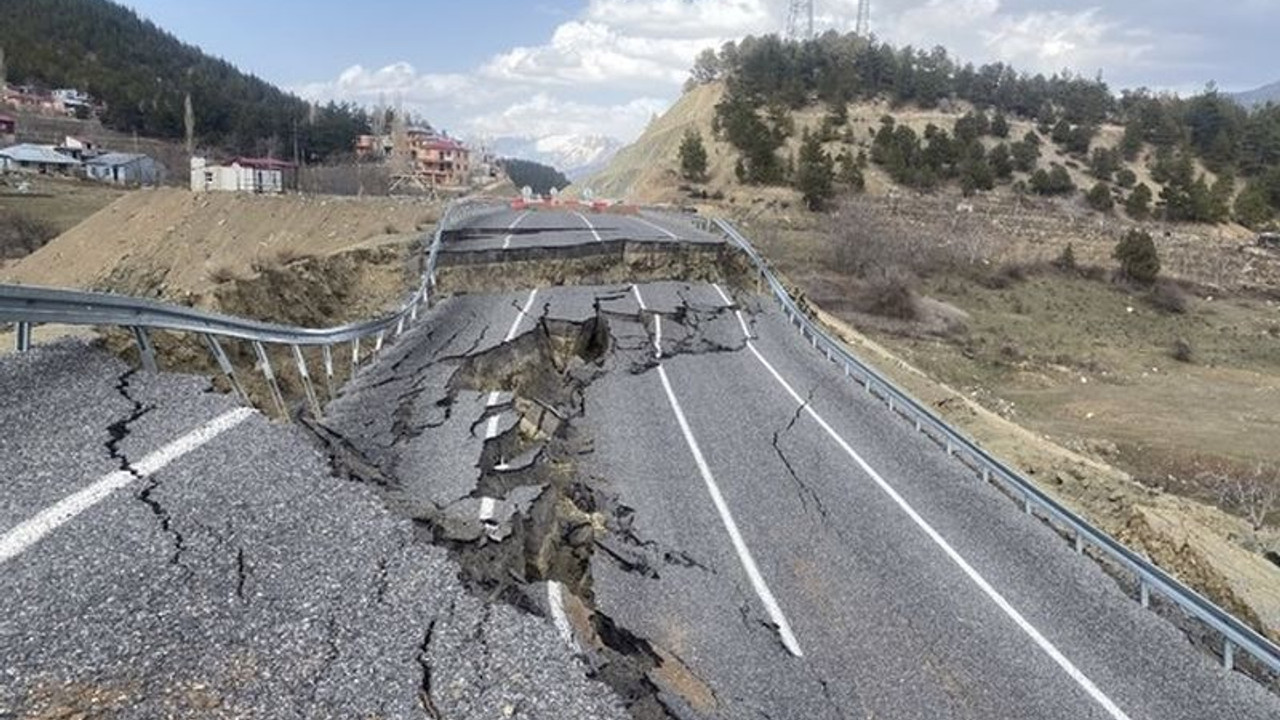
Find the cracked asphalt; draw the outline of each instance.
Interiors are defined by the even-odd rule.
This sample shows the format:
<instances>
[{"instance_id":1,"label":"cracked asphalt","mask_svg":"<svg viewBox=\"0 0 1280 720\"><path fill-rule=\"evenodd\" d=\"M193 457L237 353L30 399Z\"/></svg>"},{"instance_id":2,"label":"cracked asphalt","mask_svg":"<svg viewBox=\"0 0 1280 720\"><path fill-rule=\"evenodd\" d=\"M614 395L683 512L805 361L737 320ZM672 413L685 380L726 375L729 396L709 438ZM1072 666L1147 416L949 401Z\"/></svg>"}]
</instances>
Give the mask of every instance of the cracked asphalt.
<instances>
[{"instance_id":1,"label":"cracked asphalt","mask_svg":"<svg viewBox=\"0 0 1280 720\"><path fill-rule=\"evenodd\" d=\"M629 285L542 288L448 297L353 380L320 421L301 427L272 425L258 414L153 475L138 479L2 566L0 595L10 600L0 621L0 717L53 716L75 709L116 717L751 718L1115 718L1183 720L1280 717L1280 699L1196 647L1173 625L1138 606L1109 575L870 397L804 343L771 304L727 287L672 281ZM0 460L10 484L0 496L0 532L233 406L197 378L133 373L117 360L72 342L1 360ZM621 235L695 234L623 217L540 211L507 230L520 213L502 212L476 220L482 230L450 241L452 251L492 251L504 244L577 245Z\"/></svg>"}]
</instances>

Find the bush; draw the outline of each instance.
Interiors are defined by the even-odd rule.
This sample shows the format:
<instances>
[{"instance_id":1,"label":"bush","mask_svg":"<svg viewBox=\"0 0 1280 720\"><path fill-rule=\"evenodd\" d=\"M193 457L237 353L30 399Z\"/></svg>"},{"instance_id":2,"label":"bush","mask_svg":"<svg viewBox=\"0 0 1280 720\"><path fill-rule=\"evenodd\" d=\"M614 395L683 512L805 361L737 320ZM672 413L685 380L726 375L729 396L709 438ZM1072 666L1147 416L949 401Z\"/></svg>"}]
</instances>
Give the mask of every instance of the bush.
<instances>
[{"instance_id":1,"label":"bush","mask_svg":"<svg viewBox=\"0 0 1280 720\"><path fill-rule=\"evenodd\" d=\"M864 313L901 320L915 320L919 314L918 301L907 276L903 274L889 274L867 284L857 298L857 308Z\"/></svg>"},{"instance_id":2,"label":"bush","mask_svg":"<svg viewBox=\"0 0 1280 720\"><path fill-rule=\"evenodd\" d=\"M1059 270L1069 272L1073 272L1077 270L1078 266L1074 251L1073 245L1069 243L1053 262L1053 266Z\"/></svg>"},{"instance_id":3,"label":"bush","mask_svg":"<svg viewBox=\"0 0 1280 720\"><path fill-rule=\"evenodd\" d=\"M1149 303L1158 310L1172 314L1183 314L1187 311L1189 303L1186 294L1174 283L1165 281L1157 283L1148 297Z\"/></svg>"},{"instance_id":4,"label":"bush","mask_svg":"<svg viewBox=\"0 0 1280 720\"><path fill-rule=\"evenodd\" d=\"M1130 230L1114 249L1113 257L1120 262L1121 273L1131 281L1146 285L1154 283L1159 273L1161 266L1154 242L1150 234L1139 230Z\"/></svg>"},{"instance_id":5,"label":"bush","mask_svg":"<svg viewBox=\"0 0 1280 720\"><path fill-rule=\"evenodd\" d=\"M1186 363L1192 362L1194 353L1193 347L1188 341L1182 338L1178 338L1174 343L1171 353L1172 358L1179 362Z\"/></svg>"},{"instance_id":6,"label":"bush","mask_svg":"<svg viewBox=\"0 0 1280 720\"><path fill-rule=\"evenodd\" d=\"M22 257L36 251L59 234L57 229L47 221L20 212L0 210L0 257L13 258Z\"/></svg>"}]
</instances>

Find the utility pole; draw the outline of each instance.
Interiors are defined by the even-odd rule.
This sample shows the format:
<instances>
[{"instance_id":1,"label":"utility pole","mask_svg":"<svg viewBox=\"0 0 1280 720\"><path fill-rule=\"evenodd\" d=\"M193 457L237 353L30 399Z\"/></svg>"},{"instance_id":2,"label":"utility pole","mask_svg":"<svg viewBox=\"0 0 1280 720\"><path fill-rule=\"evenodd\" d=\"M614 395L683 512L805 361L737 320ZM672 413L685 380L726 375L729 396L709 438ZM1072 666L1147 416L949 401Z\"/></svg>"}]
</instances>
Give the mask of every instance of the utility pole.
<instances>
[{"instance_id":1,"label":"utility pole","mask_svg":"<svg viewBox=\"0 0 1280 720\"><path fill-rule=\"evenodd\" d=\"M870 31L870 10L871 0L859 0L858 11L855 29L855 34L860 37L865 38L869 37Z\"/></svg>"},{"instance_id":2,"label":"utility pole","mask_svg":"<svg viewBox=\"0 0 1280 720\"><path fill-rule=\"evenodd\" d=\"M785 32L787 39L795 41L813 40L814 36L814 0L791 0Z\"/></svg>"}]
</instances>

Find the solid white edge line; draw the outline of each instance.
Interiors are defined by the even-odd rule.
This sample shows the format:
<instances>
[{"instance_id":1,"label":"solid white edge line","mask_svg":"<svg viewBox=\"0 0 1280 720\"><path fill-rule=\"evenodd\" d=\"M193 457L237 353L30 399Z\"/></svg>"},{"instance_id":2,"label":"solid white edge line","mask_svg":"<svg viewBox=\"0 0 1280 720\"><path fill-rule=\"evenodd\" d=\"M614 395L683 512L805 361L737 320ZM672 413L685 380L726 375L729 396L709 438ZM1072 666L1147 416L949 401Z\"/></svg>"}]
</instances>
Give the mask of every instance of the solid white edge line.
<instances>
[{"instance_id":1,"label":"solid white edge line","mask_svg":"<svg viewBox=\"0 0 1280 720\"><path fill-rule=\"evenodd\" d=\"M0 538L0 565L25 551L45 536L138 478L128 471L119 470L110 473L84 488L68 496L4 533ZM146 456L132 466L137 474L145 477L159 471L176 459L204 445L225 431L237 425L255 412L248 408L237 408L213 419L203 425Z\"/></svg>"},{"instance_id":2,"label":"solid white edge line","mask_svg":"<svg viewBox=\"0 0 1280 720\"><path fill-rule=\"evenodd\" d=\"M535 288L530 292L524 307L520 309L503 342L510 342L515 336L523 319L531 310L538 290Z\"/></svg>"},{"instance_id":3,"label":"solid white edge line","mask_svg":"<svg viewBox=\"0 0 1280 720\"><path fill-rule=\"evenodd\" d=\"M574 211L575 213L585 224L592 234L596 242L602 242L602 239L597 230L590 221L583 213Z\"/></svg>"},{"instance_id":4,"label":"solid white edge line","mask_svg":"<svg viewBox=\"0 0 1280 720\"><path fill-rule=\"evenodd\" d=\"M632 217L640 222L645 224L652 228L653 228L664 234L671 239L679 239L678 235L658 225L638 216L630 216Z\"/></svg>"},{"instance_id":5,"label":"solid white edge line","mask_svg":"<svg viewBox=\"0 0 1280 720\"><path fill-rule=\"evenodd\" d=\"M561 583L551 579L547 584L548 602L554 625L562 638L567 644L574 645L573 633L563 603L563 593Z\"/></svg>"},{"instance_id":6,"label":"solid white edge line","mask_svg":"<svg viewBox=\"0 0 1280 720\"><path fill-rule=\"evenodd\" d=\"M656 313L653 315L655 332L653 341L654 347L654 354L655 358L661 359L662 355L662 332L661 315Z\"/></svg>"},{"instance_id":7,"label":"solid white edge line","mask_svg":"<svg viewBox=\"0 0 1280 720\"><path fill-rule=\"evenodd\" d=\"M985 594L1070 677L1115 720L1130 720L1126 714L1027 620L992 586L873 468L848 444L778 372L758 350L749 339L746 346L765 368L783 388L802 408L880 488L953 562Z\"/></svg>"},{"instance_id":8,"label":"solid white edge line","mask_svg":"<svg viewBox=\"0 0 1280 720\"><path fill-rule=\"evenodd\" d=\"M705 459L676 396L663 366L658 365L658 373L674 414L701 475L744 569L753 587L776 627L784 647L796 657L803 657L803 653L784 614L762 576L749 550L746 545Z\"/></svg>"},{"instance_id":9,"label":"solid white edge line","mask_svg":"<svg viewBox=\"0 0 1280 720\"><path fill-rule=\"evenodd\" d=\"M527 210L520 215L508 226L507 230L513 230L532 212ZM510 233L505 236L502 247L503 250L508 250L515 233Z\"/></svg>"}]
</instances>

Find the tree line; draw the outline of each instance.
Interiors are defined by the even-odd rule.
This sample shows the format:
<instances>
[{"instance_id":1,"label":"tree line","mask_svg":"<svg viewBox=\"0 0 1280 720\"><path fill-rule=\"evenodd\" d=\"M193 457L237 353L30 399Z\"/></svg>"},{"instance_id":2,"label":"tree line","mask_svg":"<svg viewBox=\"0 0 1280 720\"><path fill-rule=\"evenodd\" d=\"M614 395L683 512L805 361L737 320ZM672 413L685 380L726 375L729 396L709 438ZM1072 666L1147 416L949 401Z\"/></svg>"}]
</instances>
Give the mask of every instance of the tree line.
<instances>
[{"instance_id":1,"label":"tree line","mask_svg":"<svg viewBox=\"0 0 1280 720\"><path fill-rule=\"evenodd\" d=\"M296 146L300 159L320 162L351 151L356 136L370 131L372 118L363 108L351 103L331 103L318 107L230 64L181 41L127 8L104 0L6 0L0 30L0 44L5 50L8 80L50 87L74 87L105 103L100 119L110 129L174 141L184 137L184 101L189 95L195 116L195 136L201 144L243 154L272 154L278 157L292 157Z\"/></svg>"},{"instance_id":2,"label":"tree line","mask_svg":"<svg viewBox=\"0 0 1280 720\"><path fill-rule=\"evenodd\" d=\"M738 150L738 179L749 184L789 184L797 181L800 161L778 154L795 129L792 111L821 103L829 109L815 136L822 142L856 143L848 124L847 104L884 98L895 108L909 105L929 109L957 99L976 107L948 129L931 126L922 134L886 116L875 135L870 158L900 184L924 190L955 181L966 193L1006 183L1027 191L1047 195L1075 193L1069 172L1060 166L1039 167L1043 143L1051 142L1091 175L1095 184L1085 193L1090 206L1109 211L1119 200L1136 215L1157 212L1172 220L1217 222L1232 218L1257 227L1280 214L1280 107L1271 104L1249 112L1211 86L1187 99L1140 89L1114 94L1103 80L1064 73L1048 76L1023 73L1001 62L977 66L955 60L941 46L928 51L832 31L806 42L785 41L774 35L751 37L703 52L694 63L690 83L725 82L727 92L716 110L714 131ZM1150 170L1159 192L1139 183L1127 164L1137 161L1145 151L1151 152ZM1113 149L1095 142L1104 122L1123 126L1123 137ZM839 159L808 154L810 162L833 162L852 187L859 186L857 159L846 172ZM1033 122L1036 130L1010 138L1010 120ZM1217 179L1196 170L1196 159Z\"/></svg>"}]
</instances>

